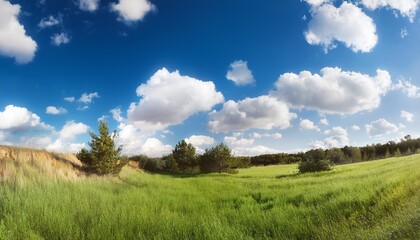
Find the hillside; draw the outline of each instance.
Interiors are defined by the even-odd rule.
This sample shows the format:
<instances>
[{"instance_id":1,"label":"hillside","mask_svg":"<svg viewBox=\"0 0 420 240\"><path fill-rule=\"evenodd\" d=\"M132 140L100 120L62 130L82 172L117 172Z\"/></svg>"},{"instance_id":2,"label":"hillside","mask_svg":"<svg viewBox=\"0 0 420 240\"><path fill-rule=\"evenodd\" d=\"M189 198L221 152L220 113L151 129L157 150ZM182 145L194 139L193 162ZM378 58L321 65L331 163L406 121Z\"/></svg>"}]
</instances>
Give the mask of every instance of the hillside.
<instances>
[{"instance_id":1,"label":"hillside","mask_svg":"<svg viewBox=\"0 0 420 240\"><path fill-rule=\"evenodd\" d=\"M296 165L281 165L241 169L237 175L219 174L177 175L141 174L131 168L125 168L119 177L83 177L77 169L80 165L72 155L67 156L32 150L1 147L0 168L2 172L0 186L0 239L231 239L420 239L420 154L411 156L336 166L333 171L313 174L297 174Z\"/></svg>"},{"instance_id":2,"label":"hillside","mask_svg":"<svg viewBox=\"0 0 420 240\"><path fill-rule=\"evenodd\" d=\"M24 148L5 146L0 146L0 181L17 181L31 180L38 181L45 178L50 178L74 180L79 176L84 175L79 170L82 164L73 154L56 153L48 152L44 150L39 150Z\"/></svg>"}]
</instances>

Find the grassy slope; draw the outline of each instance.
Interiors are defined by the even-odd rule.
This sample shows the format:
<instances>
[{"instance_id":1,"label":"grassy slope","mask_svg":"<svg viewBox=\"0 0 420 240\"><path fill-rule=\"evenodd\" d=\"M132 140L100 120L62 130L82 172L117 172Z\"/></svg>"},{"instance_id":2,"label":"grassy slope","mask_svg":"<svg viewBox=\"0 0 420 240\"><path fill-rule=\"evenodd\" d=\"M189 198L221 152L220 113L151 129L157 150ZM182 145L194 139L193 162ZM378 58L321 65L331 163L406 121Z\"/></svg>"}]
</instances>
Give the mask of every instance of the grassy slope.
<instances>
[{"instance_id":1,"label":"grassy slope","mask_svg":"<svg viewBox=\"0 0 420 240\"><path fill-rule=\"evenodd\" d=\"M420 239L420 155L340 166L336 167L332 172L296 175L296 165L260 167L241 170L238 175L215 174L190 176L178 176L143 174L125 168L120 178L104 178L84 177L77 181L67 179L50 181L45 177L37 181L22 180L23 184L15 185L11 180L0 183L0 239L270 239Z\"/></svg>"}]
</instances>

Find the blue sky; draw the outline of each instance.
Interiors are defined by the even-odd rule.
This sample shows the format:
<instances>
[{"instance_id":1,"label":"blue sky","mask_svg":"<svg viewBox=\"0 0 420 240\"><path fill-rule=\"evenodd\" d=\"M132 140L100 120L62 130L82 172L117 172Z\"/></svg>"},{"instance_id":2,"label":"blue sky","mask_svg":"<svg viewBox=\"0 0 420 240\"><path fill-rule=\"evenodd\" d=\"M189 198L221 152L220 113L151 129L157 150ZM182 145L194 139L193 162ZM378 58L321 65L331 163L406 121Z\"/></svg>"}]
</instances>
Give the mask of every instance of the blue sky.
<instances>
[{"instance_id":1,"label":"blue sky","mask_svg":"<svg viewBox=\"0 0 420 240\"><path fill-rule=\"evenodd\" d=\"M115 0L34 1L0 0L0 144L27 146L57 151L77 151L89 141L89 131L96 131L99 119L105 119L111 128L119 131L117 143L123 145L125 154L143 154L158 156L169 152L180 139L188 139L200 152L220 142L226 142L237 155L253 155L266 153L299 151L315 147L329 148L350 145L362 145L399 139L407 134L419 137L420 61L420 19L416 16L420 1L363 0L351 1L315 0L259 1L254 0L228 1L205 0L201 1Z\"/></svg>"}]
</instances>

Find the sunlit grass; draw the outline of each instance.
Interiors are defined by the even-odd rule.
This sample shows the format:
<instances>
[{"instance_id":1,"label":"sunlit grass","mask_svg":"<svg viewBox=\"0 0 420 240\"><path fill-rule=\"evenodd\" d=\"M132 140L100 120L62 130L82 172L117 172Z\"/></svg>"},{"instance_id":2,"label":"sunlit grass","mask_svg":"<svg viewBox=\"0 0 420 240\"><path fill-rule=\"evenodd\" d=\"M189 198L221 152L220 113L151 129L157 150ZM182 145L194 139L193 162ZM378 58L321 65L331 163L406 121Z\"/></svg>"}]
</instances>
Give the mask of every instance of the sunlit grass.
<instances>
[{"instance_id":1,"label":"sunlit grass","mask_svg":"<svg viewBox=\"0 0 420 240\"><path fill-rule=\"evenodd\" d=\"M11 179L0 184L0 239L397 239L401 238L418 239L420 234L420 155L339 166L328 172L297 175L296 165L257 167L241 170L235 175L224 174L192 175L165 175L141 173L126 167L118 178L83 177L77 181L60 180L50 181L48 176L36 181L20 176L21 185L16 186Z\"/></svg>"}]
</instances>

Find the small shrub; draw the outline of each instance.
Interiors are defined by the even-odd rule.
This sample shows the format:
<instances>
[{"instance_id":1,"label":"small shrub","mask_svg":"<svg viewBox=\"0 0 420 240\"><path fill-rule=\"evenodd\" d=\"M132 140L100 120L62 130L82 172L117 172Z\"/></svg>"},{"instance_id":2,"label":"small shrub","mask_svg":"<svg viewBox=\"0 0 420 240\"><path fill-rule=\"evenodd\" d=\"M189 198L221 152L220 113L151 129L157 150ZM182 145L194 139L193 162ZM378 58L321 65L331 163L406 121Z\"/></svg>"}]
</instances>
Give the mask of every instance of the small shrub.
<instances>
[{"instance_id":1,"label":"small shrub","mask_svg":"<svg viewBox=\"0 0 420 240\"><path fill-rule=\"evenodd\" d=\"M329 160L324 159L322 160L309 160L303 161L299 164L298 168L300 173L314 172L327 171L331 170L331 164Z\"/></svg>"}]
</instances>

